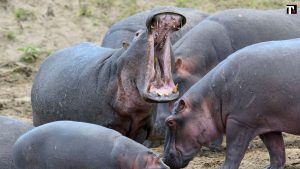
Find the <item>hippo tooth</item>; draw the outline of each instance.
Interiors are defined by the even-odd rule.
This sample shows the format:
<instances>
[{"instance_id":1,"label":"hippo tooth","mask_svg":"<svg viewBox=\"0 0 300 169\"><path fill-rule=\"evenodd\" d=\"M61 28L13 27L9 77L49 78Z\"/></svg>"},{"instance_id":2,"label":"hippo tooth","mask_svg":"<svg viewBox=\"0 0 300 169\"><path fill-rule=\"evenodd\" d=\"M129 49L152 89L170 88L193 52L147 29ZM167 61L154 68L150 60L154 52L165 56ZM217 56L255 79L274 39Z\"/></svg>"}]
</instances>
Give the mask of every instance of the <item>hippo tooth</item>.
<instances>
[{"instance_id":1,"label":"hippo tooth","mask_svg":"<svg viewBox=\"0 0 300 169\"><path fill-rule=\"evenodd\" d=\"M158 96L162 96L162 94L158 92L157 93Z\"/></svg>"},{"instance_id":2,"label":"hippo tooth","mask_svg":"<svg viewBox=\"0 0 300 169\"><path fill-rule=\"evenodd\" d=\"M151 26L152 30L154 27L152 24Z\"/></svg>"},{"instance_id":3,"label":"hippo tooth","mask_svg":"<svg viewBox=\"0 0 300 169\"><path fill-rule=\"evenodd\" d=\"M178 82L173 89L172 92L172 93L176 93L178 90Z\"/></svg>"}]
</instances>

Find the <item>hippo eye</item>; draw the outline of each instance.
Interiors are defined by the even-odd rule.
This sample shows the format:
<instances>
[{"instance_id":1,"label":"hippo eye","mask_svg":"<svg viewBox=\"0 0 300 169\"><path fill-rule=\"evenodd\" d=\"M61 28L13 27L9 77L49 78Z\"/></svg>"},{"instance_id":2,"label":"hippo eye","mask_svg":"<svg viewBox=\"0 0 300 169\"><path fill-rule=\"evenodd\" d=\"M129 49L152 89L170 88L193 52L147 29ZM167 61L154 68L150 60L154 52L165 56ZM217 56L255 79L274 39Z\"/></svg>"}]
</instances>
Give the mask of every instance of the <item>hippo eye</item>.
<instances>
[{"instance_id":1,"label":"hippo eye","mask_svg":"<svg viewBox=\"0 0 300 169\"><path fill-rule=\"evenodd\" d=\"M136 37L140 35L139 34L141 33L137 32L135 34Z\"/></svg>"}]
</instances>

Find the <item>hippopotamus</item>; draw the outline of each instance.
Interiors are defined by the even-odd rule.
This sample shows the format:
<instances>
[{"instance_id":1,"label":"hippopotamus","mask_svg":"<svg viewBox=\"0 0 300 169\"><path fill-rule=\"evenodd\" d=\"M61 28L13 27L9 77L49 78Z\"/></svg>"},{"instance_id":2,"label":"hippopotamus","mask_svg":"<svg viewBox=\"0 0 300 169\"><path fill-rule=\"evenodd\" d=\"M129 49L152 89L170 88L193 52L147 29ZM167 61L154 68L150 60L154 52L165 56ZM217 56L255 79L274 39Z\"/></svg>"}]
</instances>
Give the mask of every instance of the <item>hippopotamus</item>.
<instances>
[{"instance_id":1,"label":"hippopotamus","mask_svg":"<svg viewBox=\"0 0 300 169\"><path fill-rule=\"evenodd\" d=\"M157 154L140 144L122 135L117 131L94 124L71 121L56 121L37 127L21 136L16 142L13 148L13 155L15 164L18 169L98 169L102 168L107 169L168 169L170 168L164 164Z\"/></svg>"},{"instance_id":2,"label":"hippopotamus","mask_svg":"<svg viewBox=\"0 0 300 169\"><path fill-rule=\"evenodd\" d=\"M179 100L175 102L171 115L167 117L166 122L168 130L165 142L165 157L164 162L173 169L185 167L202 145L206 145L219 136L226 133L226 141L227 145L225 162L222 167L224 169L237 169L246 151L250 141L256 136L259 136L267 148L270 156L270 169L283 169L285 162L285 152L282 132L300 135L300 129L299 125L300 117L300 42L300 38L290 40L263 42L246 47L234 53L219 64L188 90Z\"/></svg>"},{"instance_id":3,"label":"hippopotamus","mask_svg":"<svg viewBox=\"0 0 300 169\"><path fill-rule=\"evenodd\" d=\"M19 137L26 132L33 128L33 126L29 124L10 118L4 116L0 116L0 164L0 168L3 169L15 169L15 165L14 165L12 156L13 152L12 150L14 144Z\"/></svg>"},{"instance_id":4,"label":"hippopotamus","mask_svg":"<svg viewBox=\"0 0 300 169\"><path fill-rule=\"evenodd\" d=\"M102 41L102 45L103 47L114 48L119 48L123 46L123 43L130 43L134 38L136 32L142 29L147 29L145 25L145 21L150 13L151 13L151 9L146 11L140 12L121 20L110 27L110 28L105 35ZM173 44L180 39L183 35L200 22L208 16L208 14L199 11L194 9L187 8L183 8L171 7L174 8L186 17L187 23L179 30L171 34L170 37L171 44ZM167 5L166 8L170 8Z\"/></svg>"},{"instance_id":5,"label":"hippopotamus","mask_svg":"<svg viewBox=\"0 0 300 169\"><path fill-rule=\"evenodd\" d=\"M220 62L236 51L246 46L261 42L275 40L282 40L296 38L300 38L300 15L287 15L285 10L265 10L243 9L232 9L219 12L210 16L201 22L187 33L177 42L173 45L175 60L175 70L173 74L174 82L178 87L180 95L183 95L187 90ZM164 138L166 129L165 124L165 118L171 114L172 102L170 103L158 104L156 118L153 131L149 139L152 140L163 140ZM213 148L221 144L222 137L215 141Z\"/></svg>"},{"instance_id":6,"label":"hippopotamus","mask_svg":"<svg viewBox=\"0 0 300 169\"><path fill-rule=\"evenodd\" d=\"M142 30L136 34L136 36L131 45L124 48L115 49L103 48L91 43L83 43L60 50L49 56L42 64L37 74L33 83L31 94L33 117L33 124L37 126L50 122L60 120L69 120L87 122L93 123L117 130L124 135L137 141L142 142L146 139L150 132L152 127L151 113L156 105L155 102L167 102L176 99L179 95L177 88L172 79L172 64L174 61L170 40L170 34L179 29L186 23L185 17L172 8L156 8L150 14L146 22L147 30Z\"/></svg>"}]
</instances>

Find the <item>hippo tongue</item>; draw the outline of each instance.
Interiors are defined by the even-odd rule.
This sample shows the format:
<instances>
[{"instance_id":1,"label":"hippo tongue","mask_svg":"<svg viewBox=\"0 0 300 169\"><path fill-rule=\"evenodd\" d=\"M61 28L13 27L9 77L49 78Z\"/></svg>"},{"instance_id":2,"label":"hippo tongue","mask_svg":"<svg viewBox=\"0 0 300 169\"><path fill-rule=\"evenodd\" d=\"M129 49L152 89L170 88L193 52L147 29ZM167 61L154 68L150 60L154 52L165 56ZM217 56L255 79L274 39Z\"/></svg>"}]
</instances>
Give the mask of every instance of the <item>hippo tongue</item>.
<instances>
[{"instance_id":1,"label":"hippo tongue","mask_svg":"<svg viewBox=\"0 0 300 169\"><path fill-rule=\"evenodd\" d=\"M166 37L163 41L159 40L159 42L156 46L155 48L154 63L154 72L152 77L150 81L149 92L155 94L159 96L167 96L173 93L177 93L177 88L174 84L174 83L172 79L171 68L170 47L170 40L169 35L164 36ZM163 46L162 48L160 47Z\"/></svg>"}]
</instances>

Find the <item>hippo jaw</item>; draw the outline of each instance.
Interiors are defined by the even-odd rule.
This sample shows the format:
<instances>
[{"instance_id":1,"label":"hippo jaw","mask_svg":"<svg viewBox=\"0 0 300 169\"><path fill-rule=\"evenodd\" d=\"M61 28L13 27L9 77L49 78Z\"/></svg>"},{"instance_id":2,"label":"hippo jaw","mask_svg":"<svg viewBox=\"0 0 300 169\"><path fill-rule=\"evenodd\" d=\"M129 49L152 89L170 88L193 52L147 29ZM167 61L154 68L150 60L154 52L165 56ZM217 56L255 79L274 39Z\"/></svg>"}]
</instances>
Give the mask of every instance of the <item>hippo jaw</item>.
<instances>
[{"instance_id":1,"label":"hippo jaw","mask_svg":"<svg viewBox=\"0 0 300 169\"><path fill-rule=\"evenodd\" d=\"M186 167L188 164L193 158L196 152L186 153L178 148L176 144L175 133L168 129L167 131L166 140L165 138L164 153L163 162L167 164L170 168L174 169L178 169Z\"/></svg>"},{"instance_id":2,"label":"hippo jaw","mask_svg":"<svg viewBox=\"0 0 300 169\"><path fill-rule=\"evenodd\" d=\"M142 93L143 98L147 101L154 102L168 102L177 99L179 95L178 88L174 83L172 76L172 66L174 62L174 58L173 54L171 50L170 33L177 30L182 24L182 16L178 14L172 13L163 13L154 16L150 28L147 40L147 62L146 79L146 84L144 89Z\"/></svg>"}]
</instances>

